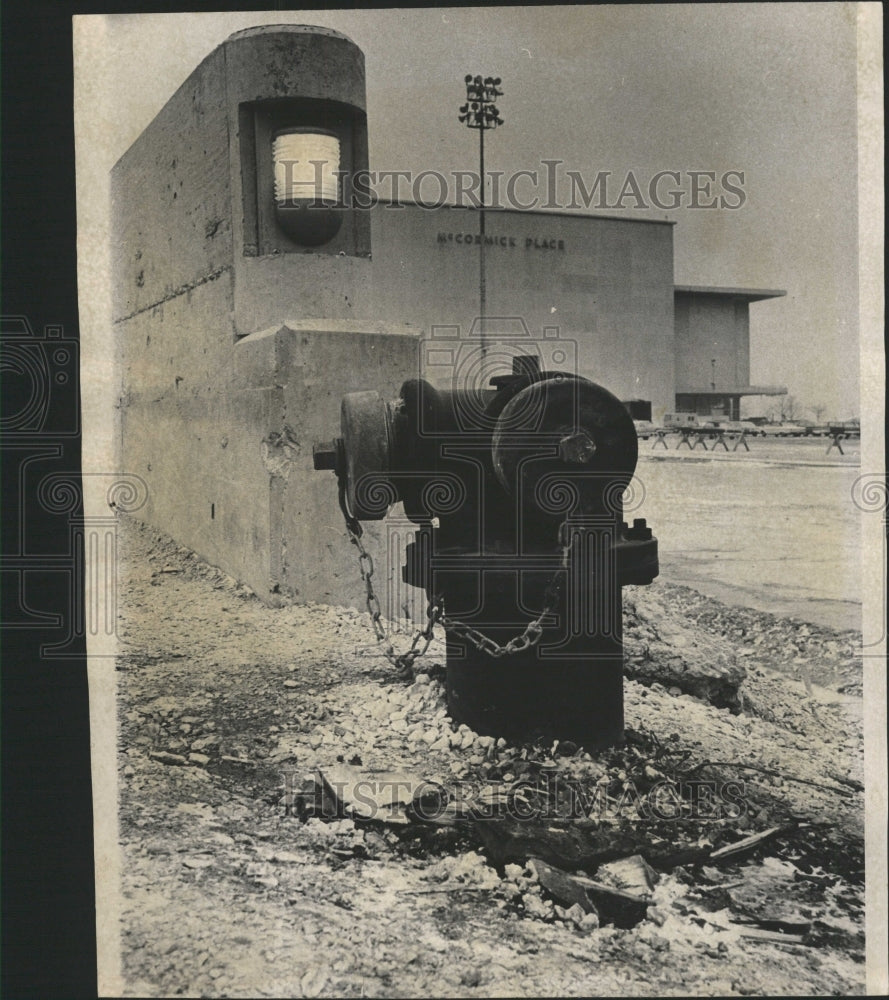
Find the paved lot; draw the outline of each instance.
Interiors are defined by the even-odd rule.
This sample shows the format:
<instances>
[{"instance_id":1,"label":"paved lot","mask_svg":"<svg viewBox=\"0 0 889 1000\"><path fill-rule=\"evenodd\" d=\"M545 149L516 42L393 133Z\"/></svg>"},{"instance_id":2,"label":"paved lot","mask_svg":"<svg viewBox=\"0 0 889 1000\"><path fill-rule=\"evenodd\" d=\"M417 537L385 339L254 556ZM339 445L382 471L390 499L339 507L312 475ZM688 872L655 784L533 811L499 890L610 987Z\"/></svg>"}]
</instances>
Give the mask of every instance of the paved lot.
<instances>
[{"instance_id":1,"label":"paved lot","mask_svg":"<svg viewBox=\"0 0 889 1000\"><path fill-rule=\"evenodd\" d=\"M852 501L852 488L859 473L860 442L856 440L844 442L845 455L827 451L827 439L752 439L749 451L730 452L676 449L677 436L669 437L668 450L640 440L640 459L636 474L645 487L641 506L627 517L647 517L659 541L662 579L687 585L718 599L842 629L861 629L860 548L860 512Z\"/></svg>"}]
</instances>

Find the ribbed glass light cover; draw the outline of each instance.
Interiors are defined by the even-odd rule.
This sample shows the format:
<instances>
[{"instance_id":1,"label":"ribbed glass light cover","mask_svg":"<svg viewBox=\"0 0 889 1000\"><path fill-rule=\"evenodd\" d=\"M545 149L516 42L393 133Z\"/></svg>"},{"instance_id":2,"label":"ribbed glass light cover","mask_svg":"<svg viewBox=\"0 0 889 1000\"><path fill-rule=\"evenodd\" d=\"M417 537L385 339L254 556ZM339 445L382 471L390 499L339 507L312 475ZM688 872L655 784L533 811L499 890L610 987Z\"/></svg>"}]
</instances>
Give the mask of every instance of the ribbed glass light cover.
<instances>
[{"instance_id":1,"label":"ribbed glass light cover","mask_svg":"<svg viewBox=\"0 0 889 1000\"><path fill-rule=\"evenodd\" d=\"M275 201L279 205L291 204L296 201L311 201L334 205L338 202L338 171L340 167L340 142L335 135L311 128L292 128L276 133L273 143Z\"/></svg>"}]
</instances>

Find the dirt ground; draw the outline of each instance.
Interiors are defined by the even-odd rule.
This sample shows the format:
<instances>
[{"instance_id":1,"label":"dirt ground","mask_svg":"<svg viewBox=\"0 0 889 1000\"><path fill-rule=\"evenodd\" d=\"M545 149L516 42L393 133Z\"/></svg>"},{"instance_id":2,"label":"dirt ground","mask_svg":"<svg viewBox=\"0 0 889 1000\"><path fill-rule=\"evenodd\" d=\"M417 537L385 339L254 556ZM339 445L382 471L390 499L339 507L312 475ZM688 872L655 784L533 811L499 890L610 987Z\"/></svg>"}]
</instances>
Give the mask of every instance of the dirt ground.
<instances>
[{"instance_id":1,"label":"dirt ground","mask_svg":"<svg viewBox=\"0 0 889 1000\"><path fill-rule=\"evenodd\" d=\"M627 746L592 756L572 747L508 746L450 726L440 674L445 652L437 640L411 683L398 681L375 643L366 613L317 605L267 608L247 589L156 532L122 517L121 652L118 662L123 964L128 996L356 996L847 995L864 989L862 705L853 649L860 636L727 605L665 582L626 591L640 611L667 615L732 653L745 668L743 711L735 715L666 685L625 681ZM405 773L487 803L494 787L542 770L615 795L683 773L742 784L742 813L656 824L594 819L582 827L602 856L569 867L605 880L609 857L640 853L658 870L650 904L633 927L559 904L538 883L526 859L570 832L563 821L509 835L494 816L450 825L315 816L298 795L306 780L349 762L357 767ZM782 830L748 854L701 863L702 853L777 825ZM672 840L691 850L690 860L669 858Z\"/></svg>"}]
</instances>

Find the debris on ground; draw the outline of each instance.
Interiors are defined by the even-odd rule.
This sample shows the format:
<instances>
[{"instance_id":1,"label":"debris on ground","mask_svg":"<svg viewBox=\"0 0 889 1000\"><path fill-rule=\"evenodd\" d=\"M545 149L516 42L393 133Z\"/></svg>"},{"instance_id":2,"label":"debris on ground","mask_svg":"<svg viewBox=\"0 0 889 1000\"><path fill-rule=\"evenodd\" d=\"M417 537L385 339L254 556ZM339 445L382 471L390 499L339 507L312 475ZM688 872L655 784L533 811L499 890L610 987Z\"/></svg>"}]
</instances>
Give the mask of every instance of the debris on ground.
<instances>
[{"instance_id":1,"label":"debris on ground","mask_svg":"<svg viewBox=\"0 0 889 1000\"><path fill-rule=\"evenodd\" d=\"M123 960L128 995L266 996L667 995L854 993L863 991L863 809L861 707L848 673L812 663L812 686L758 658L757 621L795 641L797 622L744 617L746 634L734 636L717 604L659 583L658 636L675 626L693 633L692 651L706 649L710 630L726 627L717 651L720 663L742 662L746 675L722 708L678 686L630 678L625 682L626 742L596 755L569 743L513 745L451 723L441 676L442 643L432 643L427 665L407 684L393 677L371 634L366 613L318 605L266 608L246 589L163 536L121 517L123 576L118 667ZM814 628L807 649L812 656L835 640Z\"/></svg>"},{"instance_id":2,"label":"debris on ground","mask_svg":"<svg viewBox=\"0 0 889 1000\"><path fill-rule=\"evenodd\" d=\"M659 684L661 690L697 697L719 708L726 707L737 710L741 705L740 689L747 674L746 668L726 639L705 633L678 619L668 597L657 589L649 593L650 588L633 588L624 594L624 650L626 675L647 684Z\"/></svg>"}]
</instances>

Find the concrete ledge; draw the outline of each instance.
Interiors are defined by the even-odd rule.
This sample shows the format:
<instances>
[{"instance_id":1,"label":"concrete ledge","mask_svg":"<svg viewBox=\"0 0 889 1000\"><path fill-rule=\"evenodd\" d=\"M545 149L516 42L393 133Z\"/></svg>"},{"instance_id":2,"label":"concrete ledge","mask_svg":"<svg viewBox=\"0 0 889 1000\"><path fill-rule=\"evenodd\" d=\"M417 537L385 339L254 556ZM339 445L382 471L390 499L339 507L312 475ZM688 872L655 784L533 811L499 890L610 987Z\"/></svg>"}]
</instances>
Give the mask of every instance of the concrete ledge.
<instances>
[{"instance_id":1,"label":"concrete ledge","mask_svg":"<svg viewBox=\"0 0 889 1000\"><path fill-rule=\"evenodd\" d=\"M270 604L283 598L358 606L363 598L353 548L349 543L338 506L335 476L314 471L311 445L339 434L341 398L347 392L371 389L393 398L404 380L418 375L420 331L403 325L301 319L284 321L229 344L214 380L208 372L157 392L131 391L122 402L124 448L121 467L142 474L149 486L149 499L142 513L143 519L173 536L248 585ZM373 525L368 536L379 541L379 586L382 599L400 574L400 566L383 567L387 528Z\"/></svg>"},{"instance_id":2,"label":"concrete ledge","mask_svg":"<svg viewBox=\"0 0 889 1000\"><path fill-rule=\"evenodd\" d=\"M420 337L423 332L416 327L406 324L394 324L385 322L304 318L302 319L285 319L283 322L249 334L240 338L238 344L249 343L272 336L284 330L296 332L368 334L375 335Z\"/></svg>"}]
</instances>

